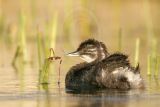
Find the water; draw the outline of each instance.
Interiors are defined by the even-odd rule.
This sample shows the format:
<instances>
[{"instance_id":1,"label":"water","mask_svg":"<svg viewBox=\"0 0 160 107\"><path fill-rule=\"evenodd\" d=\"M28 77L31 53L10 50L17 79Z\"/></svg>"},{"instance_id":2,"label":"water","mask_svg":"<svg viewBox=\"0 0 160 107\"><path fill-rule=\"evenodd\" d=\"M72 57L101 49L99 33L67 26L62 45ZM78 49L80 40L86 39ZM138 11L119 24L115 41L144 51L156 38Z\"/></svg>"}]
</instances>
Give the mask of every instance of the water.
<instances>
[{"instance_id":1,"label":"water","mask_svg":"<svg viewBox=\"0 0 160 107\"><path fill-rule=\"evenodd\" d=\"M0 69L0 79L1 83L0 86L0 104L6 107L11 107L9 106L16 107L60 107L85 106L94 107L92 106L105 107L132 107L139 106L152 107L157 106L160 104L159 99L160 101L160 92L159 79L146 77L145 75L143 76L146 84L146 89L144 90L131 90L127 91L113 90L101 90L85 92L72 92L68 90L65 89L64 84L65 72L62 71L60 87L57 83L57 79L58 77L56 72L51 73L50 80L50 84L46 85L47 84L41 85L38 82L38 69L34 67L27 65L25 67L24 71L17 71L10 65L2 65ZM63 66L61 70L64 70Z\"/></svg>"},{"instance_id":2,"label":"water","mask_svg":"<svg viewBox=\"0 0 160 107\"><path fill-rule=\"evenodd\" d=\"M11 65L12 60L16 49L16 45L12 45L12 48L7 47L7 45L1 43L0 47L2 51L0 54L0 61L0 105L7 107L11 107L9 106L16 107L62 107L85 106L112 107L133 107L137 106L154 107L159 105L160 96L160 92L159 77L155 78L146 76L147 72L146 71L146 63L141 63L146 61L146 59L142 61L143 57L140 58L140 63L142 78L143 76L146 86L146 90L131 90L127 91L109 90L101 90L89 92L71 92L65 89L65 84L64 82L65 76L70 67L77 63L81 62L81 60L77 58L71 58L65 57L63 51L58 48L55 51L56 55L61 56L63 60L61 68L61 82L59 87L57 83L58 81L58 68L59 63L55 61L52 66L55 67L51 72L50 77L50 81L48 85L43 85L39 84L38 80L39 74L37 52L31 51L32 50L36 50L36 43L32 44L32 43L28 44L28 53L29 62L23 67L20 68L21 63L17 61L17 69L14 69ZM132 63L134 56L130 55L129 57ZM129 47L127 52L131 52L134 50ZM65 50L70 51L70 48ZM129 38L128 41L132 41Z\"/></svg>"}]
</instances>

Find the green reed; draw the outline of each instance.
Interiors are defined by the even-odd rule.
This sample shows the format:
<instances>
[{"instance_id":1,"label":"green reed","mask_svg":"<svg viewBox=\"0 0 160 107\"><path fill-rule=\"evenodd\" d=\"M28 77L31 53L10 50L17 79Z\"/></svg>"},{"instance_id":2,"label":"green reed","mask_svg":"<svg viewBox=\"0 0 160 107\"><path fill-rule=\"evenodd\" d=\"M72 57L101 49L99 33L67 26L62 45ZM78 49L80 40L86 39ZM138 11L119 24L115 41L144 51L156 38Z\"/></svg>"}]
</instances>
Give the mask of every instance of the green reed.
<instances>
[{"instance_id":1,"label":"green reed","mask_svg":"<svg viewBox=\"0 0 160 107\"><path fill-rule=\"evenodd\" d=\"M37 35L37 39L36 37L37 41L37 53L38 51L37 55L38 53L38 58L39 72L39 83L48 83L48 77L49 73L48 75L49 71L49 63L47 59L44 60L44 64L42 60L44 58L43 54L44 56L46 52L44 47L42 45L42 36L40 32L39 31L38 29L37 32L38 30ZM45 57L46 59L46 56Z\"/></svg>"},{"instance_id":2,"label":"green reed","mask_svg":"<svg viewBox=\"0 0 160 107\"><path fill-rule=\"evenodd\" d=\"M157 54L156 58L155 71L154 75L157 77L158 77L159 71L160 67L159 69L160 63L160 56L158 55Z\"/></svg>"},{"instance_id":3,"label":"green reed","mask_svg":"<svg viewBox=\"0 0 160 107\"><path fill-rule=\"evenodd\" d=\"M24 62L27 62L28 58L27 60L27 55L26 42L26 18L25 14L21 12L20 14L19 21L19 33L18 38L19 44L18 45L21 49L21 50L23 57Z\"/></svg>"},{"instance_id":4,"label":"green reed","mask_svg":"<svg viewBox=\"0 0 160 107\"><path fill-rule=\"evenodd\" d=\"M54 50L55 48L57 35L57 27L58 23L57 25L58 21L58 14L56 11L52 19L51 31L50 44L50 48L51 46Z\"/></svg>"},{"instance_id":5,"label":"green reed","mask_svg":"<svg viewBox=\"0 0 160 107\"><path fill-rule=\"evenodd\" d=\"M59 86L60 82L60 69L61 61L62 63L61 57L57 56L56 57L53 49L52 47L50 50L50 56L49 57L45 59L42 70L40 70L39 81L40 83L44 84L48 84L49 82L50 67L51 63L56 60L59 60L60 61L59 65L60 63L59 68L58 83Z\"/></svg>"},{"instance_id":6,"label":"green reed","mask_svg":"<svg viewBox=\"0 0 160 107\"><path fill-rule=\"evenodd\" d=\"M160 63L159 59L160 61L159 56L157 52L157 39L156 38L152 38L151 47L151 51L149 55L148 54L148 59L147 64L148 62L147 67L148 65L147 69L148 67L147 75L155 75L153 76L158 77Z\"/></svg>"},{"instance_id":7,"label":"green reed","mask_svg":"<svg viewBox=\"0 0 160 107\"><path fill-rule=\"evenodd\" d=\"M41 43L42 45L41 39L42 41L41 36L41 35L39 31L38 30L37 37L37 44L38 58L38 62L40 70L42 69L40 68L42 65L42 54L41 51L42 53L41 49L42 49Z\"/></svg>"},{"instance_id":8,"label":"green reed","mask_svg":"<svg viewBox=\"0 0 160 107\"><path fill-rule=\"evenodd\" d=\"M2 36L2 32L4 31L4 17L0 15L0 33ZM1 35L0 37L2 37Z\"/></svg>"},{"instance_id":9,"label":"green reed","mask_svg":"<svg viewBox=\"0 0 160 107\"><path fill-rule=\"evenodd\" d=\"M36 37L37 41L37 50L38 54L37 52L38 58L39 72L39 83L48 83L48 79L47 81L46 77L47 79L46 72L48 72L48 69L47 71L48 67L48 63L46 58L44 61L44 65L42 59L45 57L43 55L45 54L44 47L42 45L42 36L40 32L39 31L38 29L37 32L38 30L37 35L37 39Z\"/></svg>"},{"instance_id":10,"label":"green reed","mask_svg":"<svg viewBox=\"0 0 160 107\"><path fill-rule=\"evenodd\" d=\"M147 75L150 76L151 74L151 56L149 54L147 57Z\"/></svg>"},{"instance_id":11,"label":"green reed","mask_svg":"<svg viewBox=\"0 0 160 107\"><path fill-rule=\"evenodd\" d=\"M152 45L151 43L152 47L151 50L151 54L152 58L151 56L152 60L151 59L152 62L152 71L153 75L157 76L156 73L157 59L157 39L155 38L152 39Z\"/></svg>"},{"instance_id":12,"label":"green reed","mask_svg":"<svg viewBox=\"0 0 160 107\"><path fill-rule=\"evenodd\" d=\"M24 91L24 75L25 67L22 52L21 54L22 50L21 52L21 47L18 46L15 53L12 63L13 69L14 67L15 72L18 77L20 81L20 91Z\"/></svg>"},{"instance_id":13,"label":"green reed","mask_svg":"<svg viewBox=\"0 0 160 107\"><path fill-rule=\"evenodd\" d=\"M18 46L16 50L15 54L12 61L12 66L16 68L16 62L18 58L19 57L21 52L21 48Z\"/></svg>"},{"instance_id":14,"label":"green reed","mask_svg":"<svg viewBox=\"0 0 160 107\"><path fill-rule=\"evenodd\" d=\"M0 12L0 39L1 41L2 37L4 37L5 24L5 18Z\"/></svg>"},{"instance_id":15,"label":"green reed","mask_svg":"<svg viewBox=\"0 0 160 107\"><path fill-rule=\"evenodd\" d=\"M53 54L47 50L51 48L55 49L56 42L57 36L57 28L58 18L58 14L56 11L54 15L52 18L51 22L48 22L46 28L46 38L44 38L45 47L43 48L42 49L41 36L39 33L37 36L37 43L38 57L40 70L40 74L39 79L40 83L47 83L49 82L49 78L50 66L52 60L48 59L52 56L51 54ZM44 57L41 55L45 55L45 58L48 58L44 60L44 64L42 64L42 60L40 60ZM45 50L42 54L42 51L41 50ZM42 69L41 67L42 65Z\"/></svg>"},{"instance_id":16,"label":"green reed","mask_svg":"<svg viewBox=\"0 0 160 107\"><path fill-rule=\"evenodd\" d=\"M2 13L2 1L0 0L0 34L2 35L4 24L4 19ZM1 38L3 36L0 36L0 40Z\"/></svg>"},{"instance_id":17,"label":"green reed","mask_svg":"<svg viewBox=\"0 0 160 107\"><path fill-rule=\"evenodd\" d=\"M49 82L49 70L51 62L48 58L46 60L45 58L44 64L42 68L42 70L40 70L40 78L39 76L40 83L44 84L48 84Z\"/></svg>"},{"instance_id":18,"label":"green reed","mask_svg":"<svg viewBox=\"0 0 160 107\"><path fill-rule=\"evenodd\" d=\"M135 67L138 65L139 61L139 54L140 42L140 38L136 38L135 53Z\"/></svg>"},{"instance_id":19,"label":"green reed","mask_svg":"<svg viewBox=\"0 0 160 107\"><path fill-rule=\"evenodd\" d=\"M154 26L151 13L151 8L150 1L148 0L147 0L143 1L143 3L144 11L143 9L144 13L145 18L144 16L144 18L146 26L147 32L148 48L148 50L149 54L147 60L147 69L148 67L147 75L153 75L157 76L158 74L156 70L157 68L158 70L158 65L156 59L157 61L156 57L157 59L157 39L154 33Z\"/></svg>"},{"instance_id":20,"label":"green reed","mask_svg":"<svg viewBox=\"0 0 160 107\"><path fill-rule=\"evenodd\" d=\"M26 44L25 29L25 21L24 16L20 16L20 20L19 27L20 31L19 29L18 39L18 43L16 51L14 57L12 61L12 65L15 66L15 64L18 58L22 58L23 59L22 63L26 62L27 61L26 52Z\"/></svg>"},{"instance_id":21,"label":"green reed","mask_svg":"<svg viewBox=\"0 0 160 107\"><path fill-rule=\"evenodd\" d=\"M55 47L57 36L57 28L58 18L58 14L56 11L53 17L52 17L50 22L47 22L46 29L46 35L45 33L46 36L44 42L45 40L45 50L44 48L45 52L45 55L46 57L49 56L50 52L49 54L48 49L52 48L55 49Z\"/></svg>"}]
</instances>

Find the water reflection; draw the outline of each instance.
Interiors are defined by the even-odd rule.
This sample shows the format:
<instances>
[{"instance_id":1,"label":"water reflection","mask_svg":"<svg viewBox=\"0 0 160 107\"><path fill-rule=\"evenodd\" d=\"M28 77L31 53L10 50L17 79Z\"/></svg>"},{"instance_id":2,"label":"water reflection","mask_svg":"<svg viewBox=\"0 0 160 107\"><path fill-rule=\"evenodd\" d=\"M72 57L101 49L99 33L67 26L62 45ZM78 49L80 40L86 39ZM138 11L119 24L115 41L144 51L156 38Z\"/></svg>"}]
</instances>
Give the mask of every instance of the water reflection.
<instances>
[{"instance_id":1,"label":"water reflection","mask_svg":"<svg viewBox=\"0 0 160 107\"><path fill-rule=\"evenodd\" d=\"M24 84L25 86L24 79L25 74L24 76L25 73L25 70L26 64L24 64L22 56L20 54L20 56L17 60L15 57L13 64L12 62L12 66L15 72L16 76L17 77L18 77L20 89L20 92L23 92L24 90Z\"/></svg>"},{"instance_id":2,"label":"water reflection","mask_svg":"<svg viewBox=\"0 0 160 107\"><path fill-rule=\"evenodd\" d=\"M75 102L74 106L81 107L87 106L88 107L116 107L118 105L120 107L126 107L127 103L127 101L124 102L126 103L119 101L115 102L105 98L106 97L96 98L98 99L93 99L89 97L87 98L82 98L78 99L76 103ZM69 106L71 105L67 105L65 106Z\"/></svg>"},{"instance_id":3,"label":"water reflection","mask_svg":"<svg viewBox=\"0 0 160 107\"><path fill-rule=\"evenodd\" d=\"M148 76L146 80L147 88L148 92L151 93L155 93L155 89L158 94L160 91L160 87L159 83L160 85L159 80L160 82L159 77L155 76Z\"/></svg>"},{"instance_id":4,"label":"water reflection","mask_svg":"<svg viewBox=\"0 0 160 107\"><path fill-rule=\"evenodd\" d=\"M77 93L79 92L67 91L69 92L68 95L72 98L77 100L74 101L76 106L81 107L86 106L91 107L95 106L102 107L114 107L118 106L119 107L123 107L127 106L130 101L130 100L137 99L137 96L139 96L146 90L127 90L123 91L123 90L106 89L104 90L100 90L94 91L96 90L88 91L84 91L78 94ZM69 100L67 97L66 101L66 103L68 99Z\"/></svg>"},{"instance_id":5,"label":"water reflection","mask_svg":"<svg viewBox=\"0 0 160 107\"><path fill-rule=\"evenodd\" d=\"M159 83L159 79L157 78L151 77L147 77L146 81L145 79L147 85L146 90L124 90L126 91L120 90L107 89L103 90L85 90L73 91L64 89L64 84L57 85L57 80L58 79L54 78L54 85L53 83L49 84L38 84L37 87L39 87L35 91L35 93L32 89L26 88L28 87L27 85L31 86L33 85L31 81L28 83L25 82L32 73L30 75L26 75L26 66L28 65L23 66L19 65L20 66L16 66L15 73L18 78L20 85L20 91L23 92L19 95L15 94L16 97L14 101L16 107L18 107L16 106L22 107L25 105L30 105L30 107L35 107L35 105L31 105L34 103L36 104L36 107L51 107L55 106L56 107L60 106L67 107L71 107L75 106L80 107L86 106L90 107L94 106L103 107L129 107L127 106L134 107L137 103L142 103L142 105L146 105L146 106L151 105L158 103L158 101L154 99L156 97L156 99L160 99L160 96L157 97L157 96L160 91ZM145 101L145 99L153 101L151 102L153 103L149 104ZM28 90L32 90L30 91L31 93L29 94L24 92L28 92ZM11 100L7 100L11 103L14 102ZM38 77L38 74L32 77ZM62 78L64 78L64 74ZM14 96L10 96L8 97L12 97ZM28 78L23 78L26 77Z\"/></svg>"},{"instance_id":6,"label":"water reflection","mask_svg":"<svg viewBox=\"0 0 160 107\"><path fill-rule=\"evenodd\" d=\"M42 91L44 91L43 101L44 103L43 105L42 102L40 97L38 94L37 101L37 107L41 107L42 105L45 107L51 107L50 104L51 106L51 101L49 89L49 85L47 84L41 84L37 87L39 87L39 92Z\"/></svg>"}]
</instances>

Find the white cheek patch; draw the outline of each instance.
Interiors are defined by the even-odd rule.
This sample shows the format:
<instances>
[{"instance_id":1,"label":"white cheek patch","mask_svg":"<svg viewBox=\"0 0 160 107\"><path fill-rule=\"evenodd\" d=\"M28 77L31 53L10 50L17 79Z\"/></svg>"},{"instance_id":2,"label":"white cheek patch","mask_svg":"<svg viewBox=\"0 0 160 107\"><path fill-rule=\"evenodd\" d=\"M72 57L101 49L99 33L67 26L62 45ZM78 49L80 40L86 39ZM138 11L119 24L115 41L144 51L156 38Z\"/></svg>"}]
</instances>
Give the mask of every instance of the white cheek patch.
<instances>
[{"instance_id":1,"label":"white cheek patch","mask_svg":"<svg viewBox=\"0 0 160 107\"><path fill-rule=\"evenodd\" d=\"M80 58L89 63L94 61L96 58L92 58L87 55L82 55L82 57L80 57Z\"/></svg>"}]
</instances>

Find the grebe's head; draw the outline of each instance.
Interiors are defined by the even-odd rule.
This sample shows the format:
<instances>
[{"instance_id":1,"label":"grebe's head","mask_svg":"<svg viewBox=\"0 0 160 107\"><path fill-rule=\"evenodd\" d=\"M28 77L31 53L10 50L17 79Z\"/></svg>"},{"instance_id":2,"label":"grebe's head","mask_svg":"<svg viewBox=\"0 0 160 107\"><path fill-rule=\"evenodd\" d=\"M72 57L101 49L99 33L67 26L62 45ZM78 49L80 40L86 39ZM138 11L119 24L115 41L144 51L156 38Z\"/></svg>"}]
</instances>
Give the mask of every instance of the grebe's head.
<instances>
[{"instance_id":1,"label":"grebe's head","mask_svg":"<svg viewBox=\"0 0 160 107\"><path fill-rule=\"evenodd\" d=\"M71 56L78 56L84 60L85 61L89 63L94 61L97 60L97 61L102 60L106 57L107 57L108 53L106 47L103 43L98 41L94 39L89 39L85 41L80 44L76 51L72 52L66 55Z\"/></svg>"}]
</instances>

